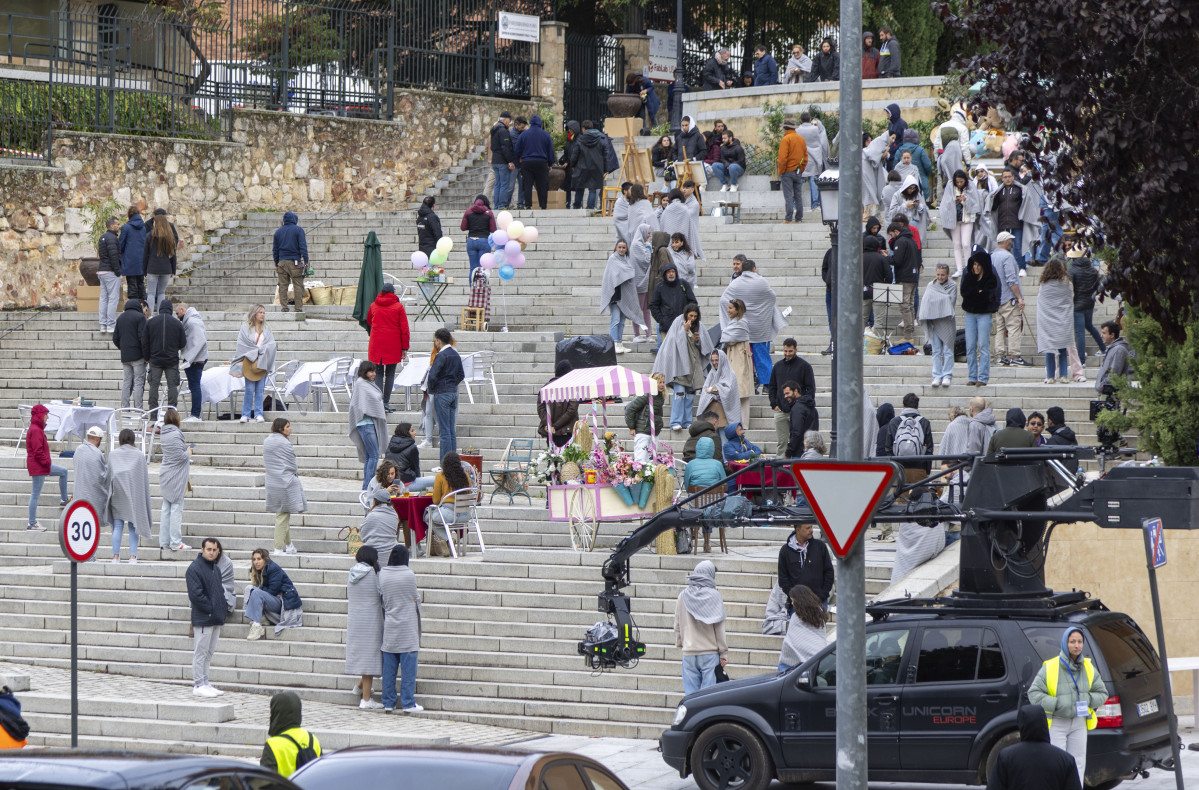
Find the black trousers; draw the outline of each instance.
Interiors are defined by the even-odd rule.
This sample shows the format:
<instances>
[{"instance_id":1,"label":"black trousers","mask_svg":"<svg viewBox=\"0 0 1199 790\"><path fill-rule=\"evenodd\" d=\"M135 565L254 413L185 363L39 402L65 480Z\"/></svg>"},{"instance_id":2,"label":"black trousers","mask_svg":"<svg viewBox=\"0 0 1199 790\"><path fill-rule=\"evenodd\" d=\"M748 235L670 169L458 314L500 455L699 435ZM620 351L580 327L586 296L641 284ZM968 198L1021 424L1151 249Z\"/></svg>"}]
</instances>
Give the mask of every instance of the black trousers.
<instances>
[{"instance_id":1,"label":"black trousers","mask_svg":"<svg viewBox=\"0 0 1199 790\"><path fill-rule=\"evenodd\" d=\"M398 363L387 364L381 363L376 363L378 370L375 381L377 385L381 385L382 395L382 399L385 406L389 405Z\"/></svg>"},{"instance_id":2,"label":"black trousers","mask_svg":"<svg viewBox=\"0 0 1199 790\"><path fill-rule=\"evenodd\" d=\"M137 276L126 276L127 294L127 299L133 299L146 300L145 275L139 275Z\"/></svg>"},{"instance_id":3,"label":"black trousers","mask_svg":"<svg viewBox=\"0 0 1199 790\"><path fill-rule=\"evenodd\" d=\"M547 205L548 179L548 162L538 160L521 163L522 184L522 202L524 206L532 208L532 190L536 185L539 207L544 210Z\"/></svg>"}]
</instances>

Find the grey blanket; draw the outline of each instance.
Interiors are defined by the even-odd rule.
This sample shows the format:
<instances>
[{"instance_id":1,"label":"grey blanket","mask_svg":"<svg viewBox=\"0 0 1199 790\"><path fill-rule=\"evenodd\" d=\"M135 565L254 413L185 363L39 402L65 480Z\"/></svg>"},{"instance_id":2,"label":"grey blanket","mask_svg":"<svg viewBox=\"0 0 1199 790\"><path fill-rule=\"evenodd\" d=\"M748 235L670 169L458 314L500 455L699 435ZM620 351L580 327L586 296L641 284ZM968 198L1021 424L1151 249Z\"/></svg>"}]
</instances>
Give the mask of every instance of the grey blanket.
<instances>
[{"instance_id":1,"label":"grey blanket","mask_svg":"<svg viewBox=\"0 0 1199 790\"><path fill-rule=\"evenodd\" d=\"M663 211L659 219L659 230L669 235L679 233L683 235L693 255L701 257L697 249L698 241L698 224L693 226L692 221L693 217L687 205L673 200Z\"/></svg>"},{"instance_id":2,"label":"grey blanket","mask_svg":"<svg viewBox=\"0 0 1199 790\"><path fill-rule=\"evenodd\" d=\"M715 624L726 620L726 614L721 595L716 588L715 579L716 570L714 564L707 559L697 564L692 572L687 578L688 585L679 596L688 613L698 621L707 624Z\"/></svg>"},{"instance_id":3,"label":"grey blanket","mask_svg":"<svg viewBox=\"0 0 1199 790\"><path fill-rule=\"evenodd\" d=\"M919 230L922 243L928 238L927 233L929 222L929 214L927 204L918 191L913 207L907 205L908 199L903 195L903 191L914 185L919 191L919 181L915 176L909 175L902 184L900 190L894 194L887 210L888 217L892 218L898 213L903 213L908 217L909 223L915 225Z\"/></svg>"},{"instance_id":4,"label":"grey blanket","mask_svg":"<svg viewBox=\"0 0 1199 790\"><path fill-rule=\"evenodd\" d=\"M964 170L962 149L958 140L951 140L944 148L937 160L937 168L943 182L948 184L952 182L953 175L957 170Z\"/></svg>"},{"instance_id":5,"label":"grey blanket","mask_svg":"<svg viewBox=\"0 0 1199 790\"><path fill-rule=\"evenodd\" d=\"M628 229L629 205L625 197L622 193L616 200L613 209L612 215L617 241L623 241L629 244Z\"/></svg>"},{"instance_id":6,"label":"grey blanket","mask_svg":"<svg viewBox=\"0 0 1199 790\"><path fill-rule=\"evenodd\" d=\"M247 324L243 324L239 330L234 357L232 363L236 365L247 359L255 362L258 368L267 371L273 371L275 366L276 350L276 344L269 326L264 323L262 331L263 335L261 344L257 343L258 332Z\"/></svg>"},{"instance_id":7,"label":"grey blanket","mask_svg":"<svg viewBox=\"0 0 1199 790\"><path fill-rule=\"evenodd\" d=\"M270 512L304 513L307 509L306 497L298 473L298 467L294 449L288 439L279 433L271 432L263 442L263 458L265 470L265 493L266 497L265 510Z\"/></svg>"},{"instance_id":8,"label":"grey blanket","mask_svg":"<svg viewBox=\"0 0 1199 790\"><path fill-rule=\"evenodd\" d=\"M636 280L637 274L635 266L629 256L621 256L613 252L606 261L601 287L601 306L599 312L607 313L615 296L617 305L624 317L632 321L637 325L642 325L645 321L637 297Z\"/></svg>"},{"instance_id":9,"label":"grey blanket","mask_svg":"<svg viewBox=\"0 0 1199 790\"><path fill-rule=\"evenodd\" d=\"M956 199L957 193L951 178L942 194L938 210L941 227L947 234L955 228L957 224ZM964 193L965 199L963 203L963 216L969 215L974 217L976 222L978 216L982 211L982 198L974 181L968 179Z\"/></svg>"},{"instance_id":10,"label":"grey blanket","mask_svg":"<svg viewBox=\"0 0 1199 790\"><path fill-rule=\"evenodd\" d=\"M397 539L398 516L394 508L389 504L377 504L367 513L359 528L361 538L364 544L375 548L381 556L385 556L396 545Z\"/></svg>"},{"instance_id":11,"label":"grey blanket","mask_svg":"<svg viewBox=\"0 0 1199 790\"><path fill-rule=\"evenodd\" d=\"M185 497L190 470L190 458L186 441L182 432L178 427L171 425L164 425L161 430L160 441L162 460L159 476L160 494L163 500L175 504L181 502Z\"/></svg>"},{"instance_id":12,"label":"grey blanket","mask_svg":"<svg viewBox=\"0 0 1199 790\"><path fill-rule=\"evenodd\" d=\"M949 279L943 285L935 280L929 283L921 300L917 317L925 331L926 337L930 339L934 334L952 349L956 335L956 326L955 309L958 290L956 281Z\"/></svg>"},{"instance_id":13,"label":"grey blanket","mask_svg":"<svg viewBox=\"0 0 1199 790\"><path fill-rule=\"evenodd\" d=\"M643 223L637 227L633 237L633 241L629 244L630 257L635 269L634 285L638 294L649 294L650 271L653 253L653 248L647 239L647 235L650 231L650 226Z\"/></svg>"},{"instance_id":14,"label":"grey blanket","mask_svg":"<svg viewBox=\"0 0 1199 790\"><path fill-rule=\"evenodd\" d=\"M676 267L679 278L687 282L691 287L694 292L697 287L697 273L696 258L693 254L683 251L676 251L671 248L670 253L672 260Z\"/></svg>"},{"instance_id":15,"label":"grey blanket","mask_svg":"<svg viewBox=\"0 0 1199 790\"><path fill-rule=\"evenodd\" d=\"M759 343L773 341L780 331L788 325L777 305L777 296L767 280L757 272L744 272L729 283L720 298L720 323L723 330L727 328L731 320L728 315L728 304L734 299L740 299L746 306L745 320L748 324L750 342Z\"/></svg>"},{"instance_id":16,"label":"grey blanket","mask_svg":"<svg viewBox=\"0 0 1199 790\"><path fill-rule=\"evenodd\" d=\"M936 557L945 547L946 538L944 524L938 523L931 527L924 527L914 522L904 522L900 524L896 541L896 555L890 580L891 585L899 582L911 572L929 560Z\"/></svg>"},{"instance_id":17,"label":"grey blanket","mask_svg":"<svg viewBox=\"0 0 1199 790\"><path fill-rule=\"evenodd\" d=\"M406 565L386 566L378 574L384 609L384 621L382 651L400 653L419 651L421 629L420 598L413 571Z\"/></svg>"},{"instance_id":18,"label":"grey blanket","mask_svg":"<svg viewBox=\"0 0 1199 790\"><path fill-rule=\"evenodd\" d=\"M727 318L727 312L721 316L727 320L727 323L722 322L721 341L722 346L726 348L732 343L743 342L752 342L751 339L748 321L745 317L734 320Z\"/></svg>"},{"instance_id":19,"label":"grey blanket","mask_svg":"<svg viewBox=\"0 0 1199 790\"><path fill-rule=\"evenodd\" d=\"M109 464L112 480L111 515L113 519L120 519L128 525L133 523L140 541L148 541L151 537L153 527L148 468L145 456L141 450L132 445L121 445L109 453Z\"/></svg>"},{"instance_id":20,"label":"grey blanket","mask_svg":"<svg viewBox=\"0 0 1199 790\"><path fill-rule=\"evenodd\" d=\"M881 199L882 191L886 185L887 172L884 163L888 146L887 136L881 134L862 150L862 201L863 207L874 204L881 206Z\"/></svg>"},{"instance_id":21,"label":"grey blanket","mask_svg":"<svg viewBox=\"0 0 1199 790\"><path fill-rule=\"evenodd\" d=\"M689 341L684 324L684 316L677 316L664 337L652 368L652 373L662 373L668 386L680 376L687 377L693 375L688 348ZM700 320L698 324L698 332L701 356L706 359L714 347L708 331Z\"/></svg>"},{"instance_id":22,"label":"grey blanket","mask_svg":"<svg viewBox=\"0 0 1199 790\"><path fill-rule=\"evenodd\" d=\"M96 509L100 526L108 526L112 524L110 505L112 490L112 482L111 471L102 451L88 441L84 441L75 449L74 462L74 500L89 502Z\"/></svg>"},{"instance_id":23,"label":"grey blanket","mask_svg":"<svg viewBox=\"0 0 1199 790\"><path fill-rule=\"evenodd\" d=\"M689 238L689 244L693 253L696 258L701 259L705 258L703 251L699 233L699 218L702 212L702 208L697 198L693 195L687 198L684 205L687 209L690 216L691 235Z\"/></svg>"},{"instance_id":24,"label":"grey blanket","mask_svg":"<svg viewBox=\"0 0 1199 790\"><path fill-rule=\"evenodd\" d=\"M704 358L709 361L705 368L705 379L702 392L699 396L697 404L697 414L703 414L714 400L719 400L723 408L729 424L742 422L739 390L735 372L724 352L717 350L719 365L713 368L707 353ZM709 392L710 388L716 388L718 393Z\"/></svg>"},{"instance_id":25,"label":"grey blanket","mask_svg":"<svg viewBox=\"0 0 1199 790\"><path fill-rule=\"evenodd\" d=\"M388 442L386 416L380 387L362 378L355 378L348 411L349 436L357 451L359 461L364 463L367 459L366 448L357 428L358 424L364 419L370 418L374 425L377 453L386 449Z\"/></svg>"},{"instance_id":26,"label":"grey blanket","mask_svg":"<svg viewBox=\"0 0 1199 790\"><path fill-rule=\"evenodd\" d=\"M1049 354L1072 346L1075 342L1074 336L1073 289L1068 279L1048 281L1040 285L1037 295L1036 318L1036 340L1038 353Z\"/></svg>"},{"instance_id":27,"label":"grey blanket","mask_svg":"<svg viewBox=\"0 0 1199 790\"><path fill-rule=\"evenodd\" d=\"M645 239L644 231L639 231L639 225L648 225L652 231L658 230L658 222L656 213L650 201L646 199L629 204L627 217L624 224L625 232L625 240L631 244L634 239L641 240Z\"/></svg>"},{"instance_id":28,"label":"grey blanket","mask_svg":"<svg viewBox=\"0 0 1199 790\"><path fill-rule=\"evenodd\" d=\"M759 631L765 635L782 635L786 633L788 625L788 616L786 602L786 596L776 582L770 593L766 607L765 616Z\"/></svg>"}]
</instances>

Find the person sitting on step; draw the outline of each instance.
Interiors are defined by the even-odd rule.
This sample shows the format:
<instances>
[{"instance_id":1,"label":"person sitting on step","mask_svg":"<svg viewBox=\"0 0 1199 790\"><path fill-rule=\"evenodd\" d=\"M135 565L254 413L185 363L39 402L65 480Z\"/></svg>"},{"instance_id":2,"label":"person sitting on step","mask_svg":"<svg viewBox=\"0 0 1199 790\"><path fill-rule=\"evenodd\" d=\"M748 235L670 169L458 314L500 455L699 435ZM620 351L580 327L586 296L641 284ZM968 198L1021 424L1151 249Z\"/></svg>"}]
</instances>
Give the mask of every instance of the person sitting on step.
<instances>
[{"instance_id":1,"label":"person sitting on step","mask_svg":"<svg viewBox=\"0 0 1199 790\"><path fill-rule=\"evenodd\" d=\"M289 577L281 567L272 561L266 549L258 548L252 552L250 584L245 587L243 599L244 603L244 616L252 622L247 639L256 640L263 638L265 631L261 623L264 617L273 618L278 624L275 629L276 635L287 627L299 625L299 616L302 612L302 601Z\"/></svg>"}]
</instances>

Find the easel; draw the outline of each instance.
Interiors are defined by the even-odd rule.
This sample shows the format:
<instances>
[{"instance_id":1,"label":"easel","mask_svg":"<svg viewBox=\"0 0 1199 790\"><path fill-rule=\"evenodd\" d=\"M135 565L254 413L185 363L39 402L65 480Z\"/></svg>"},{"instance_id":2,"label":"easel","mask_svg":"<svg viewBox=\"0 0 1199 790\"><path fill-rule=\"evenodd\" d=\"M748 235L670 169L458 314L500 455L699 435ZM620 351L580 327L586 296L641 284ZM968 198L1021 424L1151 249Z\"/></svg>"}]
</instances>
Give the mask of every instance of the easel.
<instances>
[{"instance_id":1,"label":"easel","mask_svg":"<svg viewBox=\"0 0 1199 790\"><path fill-rule=\"evenodd\" d=\"M624 144L620 170L619 182L627 182L645 185L653 180L652 160L649 151L639 150L636 145L636 137L640 130L640 118L608 118L605 122L605 128L612 137L623 136ZM620 194L619 187L604 187L601 206L603 216L612 216L615 203Z\"/></svg>"},{"instance_id":2,"label":"easel","mask_svg":"<svg viewBox=\"0 0 1199 790\"><path fill-rule=\"evenodd\" d=\"M674 163L674 170L676 177L676 184L681 188L682 184L689 180L693 181L696 186L694 194L700 206L700 214L703 215L703 204L702 199L703 189L706 184L706 171L701 160L690 160L685 158Z\"/></svg>"}]
</instances>

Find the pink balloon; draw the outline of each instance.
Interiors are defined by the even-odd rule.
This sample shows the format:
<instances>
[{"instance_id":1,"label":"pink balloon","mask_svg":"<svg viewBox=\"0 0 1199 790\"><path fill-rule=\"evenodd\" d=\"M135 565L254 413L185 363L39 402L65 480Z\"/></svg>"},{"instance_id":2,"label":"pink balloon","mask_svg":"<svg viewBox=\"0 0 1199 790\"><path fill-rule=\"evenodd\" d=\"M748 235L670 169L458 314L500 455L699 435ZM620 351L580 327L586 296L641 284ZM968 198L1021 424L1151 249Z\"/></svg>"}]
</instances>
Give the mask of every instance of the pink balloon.
<instances>
[{"instance_id":1,"label":"pink balloon","mask_svg":"<svg viewBox=\"0 0 1199 790\"><path fill-rule=\"evenodd\" d=\"M526 259L524 255L519 253L508 256L508 263L515 268L521 268L526 263Z\"/></svg>"},{"instance_id":2,"label":"pink balloon","mask_svg":"<svg viewBox=\"0 0 1199 790\"><path fill-rule=\"evenodd\" d=\"M499 229L506 230L508 226L513 220L513 216L509 211L505 210L499 212L496 216L496 224Z\"/></svg>"},{"instance_id":3,"label":"pink balloon","mask_svg":"<svg viewBox=\"0 0 1199 790\"><path fill-rule=\"evenodd\" d=\"M526 226L520 238L520 240L527 243L531 243L536 241L539 234L536 228L532 226Z\"/></svg>"},{"instance_id":4,"label":"pink balloon","mask_svg":"<svg viewBox=\"0 0 1199 790\"><path fill-rule=\"evenodd\" d=\"M498 247L502 247L508 243L509 239L507 232L503 230L497 230L492 235L492 242Z\"/></svg>"},{"instance_id":5,"label":"pink balloon","mask_svg":"<svg viewBox=\"0 0 1199 790\"><path fill-rule=\"evenodd\" d=\"M490 253L485 253L480 256L479 263L485 269L491 269L495 264L494 256Z\"/></svg>"},{"instance_id":6,"label":"pink balloon","mask_svg":"<svg viewBox=\"0 0 1199 790\"><path fill-rule=\"evenodd\" d=\"M505 253L510 256L514 256L521 253L520 241L514 240L509 240L504 246Z\"/></svg>"}]
</instances>

